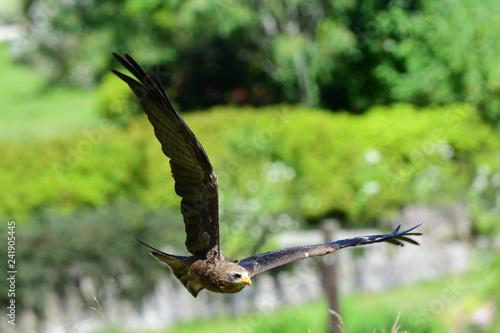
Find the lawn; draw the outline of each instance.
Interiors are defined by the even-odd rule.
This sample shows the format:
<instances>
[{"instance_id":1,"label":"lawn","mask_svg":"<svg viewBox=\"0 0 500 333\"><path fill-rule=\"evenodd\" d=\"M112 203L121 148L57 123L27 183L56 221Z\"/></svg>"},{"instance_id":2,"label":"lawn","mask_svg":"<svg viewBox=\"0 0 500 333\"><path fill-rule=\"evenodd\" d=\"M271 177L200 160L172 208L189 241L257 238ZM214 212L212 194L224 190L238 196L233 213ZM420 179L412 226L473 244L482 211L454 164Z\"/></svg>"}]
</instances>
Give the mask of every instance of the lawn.
<instances>
[{"instance_id":1,"label":"lawn","mask_svg":"<svg viewBox=\"0 0 500 333\"><path fill-rule=\"evenodd\" d=\"M27 66L14 62L8 51L8 46L5 42L0 44L0 91L0 141L13 140L31 140L59 136L81 131L82 129L95 128L99 119L95 109L96 101L96 90L90 90L86 91L61 87L51 87L42 73Z\"/></svg>"}]
</instances>

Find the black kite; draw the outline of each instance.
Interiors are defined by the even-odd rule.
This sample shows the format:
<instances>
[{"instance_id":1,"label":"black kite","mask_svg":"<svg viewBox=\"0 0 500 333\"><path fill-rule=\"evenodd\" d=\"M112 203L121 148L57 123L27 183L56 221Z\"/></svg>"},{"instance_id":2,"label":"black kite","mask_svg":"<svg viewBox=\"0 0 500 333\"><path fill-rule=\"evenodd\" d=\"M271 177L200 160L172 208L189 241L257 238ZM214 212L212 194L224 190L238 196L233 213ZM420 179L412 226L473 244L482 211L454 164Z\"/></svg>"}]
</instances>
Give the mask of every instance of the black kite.
<instances>
[{"instance_id":1,"label":"black kite","mask_svg":"<svg viewBox=\"0 0 500 333\"><path fill-rule=\"evenodd\" d=\"M122 57L114 53L115 58L138 79L138 81L113 69L112 72L127 83L135 94L153 126L155 134L165 155L170 158L170 165L175 184L175 191L181 198L181 209L187 235L185 245L192 256L178 256L165 253L136 239L140 243L153 250L150 255L167 264L177 278L194 297L204 288L210 291L220 293L235 293L241 291L245 285L251 285L251 278L270 269L309 257L324 255L346 247L384 242L400 245L406 242L418 245L418 243L407 236L411 235L416 236L421 234L409 232L418 226L399 232L399 225L392 234L364 236L346 239L329 243L280 249L256 255L237 261L228 260L222 253L219 234L218 184L216 175L202 146L172 105L156 75L149 75L127 54Z\"/></svg>"}]
</instances>

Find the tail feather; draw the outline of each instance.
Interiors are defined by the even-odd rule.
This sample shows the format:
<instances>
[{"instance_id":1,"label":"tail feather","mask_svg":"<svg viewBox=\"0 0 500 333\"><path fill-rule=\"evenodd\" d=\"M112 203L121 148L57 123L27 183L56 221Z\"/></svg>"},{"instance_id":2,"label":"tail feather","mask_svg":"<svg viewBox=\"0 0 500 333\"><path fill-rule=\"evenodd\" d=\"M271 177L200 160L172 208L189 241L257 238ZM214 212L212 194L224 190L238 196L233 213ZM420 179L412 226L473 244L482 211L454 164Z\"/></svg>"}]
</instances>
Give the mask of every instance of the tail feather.
<instances>
[{"instance_id":1,"label":"tail feather","mask_svg":"<svg viewBox=\"0 0 500 333\"><path fill-rule=\"evenodd\" d=\"M178 256L169 254L161 251L133 237L132 238L136 241L141 244L153 250L150 253L154 258L167 264L170 269L174 275L194 297L197 297L198 293L204 288L200 283L189 271L184 261L190 257Z\"/></svg>"}]
</instances>

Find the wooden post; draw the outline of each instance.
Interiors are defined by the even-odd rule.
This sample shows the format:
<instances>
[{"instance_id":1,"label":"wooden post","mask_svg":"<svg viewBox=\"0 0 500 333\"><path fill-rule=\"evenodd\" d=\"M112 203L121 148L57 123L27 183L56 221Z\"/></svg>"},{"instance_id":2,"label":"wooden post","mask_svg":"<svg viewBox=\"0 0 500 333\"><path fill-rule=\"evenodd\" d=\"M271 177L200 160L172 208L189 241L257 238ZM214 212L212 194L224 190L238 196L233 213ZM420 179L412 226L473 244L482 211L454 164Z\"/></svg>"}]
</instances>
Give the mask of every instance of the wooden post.
<instances>
[{"instance_id":1,"label":"wooden post","mask_svg":"<svg viewBox=\"0 0 500 333\"><path fill-rule=\"evenodd\" d=\"M336 275L335 254L328 254L323 257L323 273L325 289L329 304L328 308L340 314L338 302L337 284ZM324 234L324 239L326 243L333 242L336 229L338 229L338 222L333 219L329 219L322 222L321 227ZM330 328L329 332L334 333L340 333L339 324L339 319L335 316L329 313L330 323Z\"/></svg>"}]
</instances>

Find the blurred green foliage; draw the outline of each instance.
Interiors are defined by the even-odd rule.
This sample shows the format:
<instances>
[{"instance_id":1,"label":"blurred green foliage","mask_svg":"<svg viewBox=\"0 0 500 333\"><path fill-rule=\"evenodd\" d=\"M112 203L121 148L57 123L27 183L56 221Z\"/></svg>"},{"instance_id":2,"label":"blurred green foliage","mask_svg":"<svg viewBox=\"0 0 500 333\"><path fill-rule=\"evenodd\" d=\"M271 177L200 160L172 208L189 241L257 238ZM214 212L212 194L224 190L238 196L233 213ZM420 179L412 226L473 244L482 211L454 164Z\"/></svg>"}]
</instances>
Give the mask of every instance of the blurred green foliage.
<instances>
[{"instance_id":1,"label":"blurred green foliage","mask_svg":"<svg viewBox=\"0 0 500 333\"><path fill-rule=\"evenodd\" d=\"M489 121L498 124L500 117L500 72L496 55L500 53L497 37L500 31L500 7L497 0L486 0L476 4L467 0L365 1L322 1L318 0L258 1L238 0L128 1L68 2L63 5L42 0L24 0L26 36L14 48L19 58L49 70L54 79L83 86L96 84L114 63L110 52L130 52L146 67L154 66L162 81L168 81L168 95L187 109L200 108L223 103L262 105L283 101L359 113L376 104L409 103L421 105L468 103L478 108Z\"/></svg>"},{"instance_id":2,"label":"blurred green foliage","mask_svg":"<svg viewBox=\"0 0 500 333\"><path fill-rule=\"evenodd\" d=\"M91 129L98 124L99 118L95 110L97 95L94 90L86 90L64 87L48 87L48 82L42 73L22 64L16 63L11 57L6 43L0 43L0 71L1 75L0 86L0 140L5 141L17 141L41 139L63 135L67 135L83 128Z\"/></svg>"},{"instance_id":3,"label":"blurred green foliage","mask_svg":"<svg viewBox=\"0 0 500 333\"><path fill-rule=\"evenodd\" d=\"M110 72L103 77L102 81L97 90L98 98L97 110L102 119L109 119L118 124L125 125L134 117L138 115L142 115L144 111L141 108L135 96L131 92L129 86L118 81L116 75Z\"/></svg>"},{"instance_id":4,"label":"blurred green foliage","mask_svg":"<svg viewBox=\"0 0 500 333\"><path fill-rule=\"evenodd\" d=\"M3 0L0 4L0 25L6 25L16 23L21 15L22 11L22 2L18 0Z\"/></svg>"},{"instance_id":5,"label":"blurred green foliage","mask_svg":"<svg viewBox=\"0 0 500 333\"><path fill-rule=\"evenodd\" d=\"M469 1L459 1L447 0L441 1L421 0L416 2L422 11L409 10L395 6L390 6L388 11L379 15L376 20L380 39L369 46L370 52L377 52L383 51L387 54L374 69L374 76L380 80L385 88L379 101L405 101L416 105L445 104L461 101L474 105L483 110L486 119L498 125L500 118L500 68L497 55L500 51L498 36L500 29L500 2L492 0L484 1L479 5Z\"/></svg>"},{"instance_id":6,"label":"blurred green foliage","mask_svg":"<svg viewBox=\"0 0 500 333\"><path fill-rule=\"evenodd\" d=\"M222 216L240 216L275 216L284 213L314 221L331 215L358 225L390 216L403 206L412 203L435 204L468 200L476 218L485 212L498 210L496 194L500 185L500 139L488 126L482 123L477 111L466 105L421 109L406 105L374 108L364 116L358 116L282 105L260 109L223 107L186 115L186 121L205 147L219 178ZM0 148L4 155L0 162L0 186L9 190L0 200L0 216L26 221L47 209L65 213L102 206L119 199L131 200L151 208L178 207L179 199L175 193L168 160L162 153L148 121L142 117L130 122L125 130L104 121L92 131L83 130L79 135L71 138L37 142L23 143L1 143ZM265 232L256 227L255 234Z\"/></svg>"},{"instance_id":7,"label":"blurred green foliage","mask_svg":"<svg viewBox=\"0 0 500 333\"><path fill-rule=\"evenodd\" d=\"M96 295L98 299L105 299L111 295L134 300L138 300L151 291L155 281L161 276L165 276L167 267L159 264L155 266L155 259L147 256L148 251L141 245L132 241L130 235L159 247L166 242L171 246L178 249L182 247L183 239L177 236L183 233L182 219L178 210L167 209L157 210L146 209L135 203L122 200L90 210L66 215L48 211L39 214L29 226L16 223L16 261L22 269L17 276L16 304L24 310L29 309L34 311L38 317L43 318L47 309L48 297L47 293L51 292L62 298L80 299L82 304L93 305L92 295ZM5 292L0 297L0 304L8 304L9 300ZM0 262L0 268L7 272L7 260ZM5 240L7 235L2 235Z\"/></svg>"}]
</instances>

